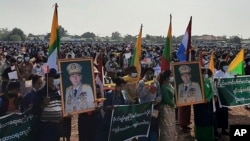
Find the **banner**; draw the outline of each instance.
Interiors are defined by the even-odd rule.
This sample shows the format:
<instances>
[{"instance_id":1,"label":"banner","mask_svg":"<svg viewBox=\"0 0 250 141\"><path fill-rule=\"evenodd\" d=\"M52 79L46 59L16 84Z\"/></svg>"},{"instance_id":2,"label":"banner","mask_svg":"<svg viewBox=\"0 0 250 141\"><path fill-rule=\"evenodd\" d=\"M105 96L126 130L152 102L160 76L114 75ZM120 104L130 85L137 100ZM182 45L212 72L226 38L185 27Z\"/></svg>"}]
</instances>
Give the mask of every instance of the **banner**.
<instances>
[{"instance_id":1,"label":"banner","mask_svg":"<svg viewBox=\"0 0 250 141\"><path fill-rule=\"evenodd\" d=\"M153 105L151 101L147 103L132 105L120 106L115 106L112 115L110 128L109 141L121 141L130 139L134 137L144 137L148 136L151 121Z\"/></svg>"},{"instance_id":2,"label":"banner","mask_svg":"<svg viewBox=\"0 0 250 141\"><path fill-rule=\"evenodd\" d=\"M33 141L33 136L32 132L31 132L36 119L35 118L30 112L31 111L26 111L26 112L22 114L20 113L11 114L1 117L0 118L0 141Z\"/></svg>"},{"instance_id":3,"label":"banner","mask_svg":"<svg viewBox=\"0 0 250 141\"><path fill-rule=\"evenodd\" d=\"M219 79L217 87L218 89L218 94L221 105L225 107L232 106L236 106L245 105L250 103L250 76L238 76L235 78L223 78Z\"/></svg>"}]
</instances>

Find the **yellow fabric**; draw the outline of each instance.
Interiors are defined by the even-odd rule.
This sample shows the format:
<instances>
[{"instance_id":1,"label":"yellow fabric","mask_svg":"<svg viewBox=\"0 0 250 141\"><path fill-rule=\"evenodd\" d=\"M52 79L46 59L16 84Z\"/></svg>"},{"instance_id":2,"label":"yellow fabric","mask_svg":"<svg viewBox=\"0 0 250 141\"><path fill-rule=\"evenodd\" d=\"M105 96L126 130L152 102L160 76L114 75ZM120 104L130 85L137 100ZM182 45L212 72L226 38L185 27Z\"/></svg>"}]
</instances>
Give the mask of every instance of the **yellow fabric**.
<instances>
[{"instance_id":1,"label":"yellow fabric","mask_svg":"<svg viewBox=\"0 0 250 141\"><path fill-rule=\"evenodd\" d=\"M154 80L150 80L143 83L146 85L150 85L154 83Z\"/></svg>"},{"instance_id":2,"label":"yellow fabric","mask_svg":"<svg viewBox=\"0 0 250 141\"><path fill-rule=\"evenodd\" d=\"M58 23L57 7L57 5L56 3L53 17L53 19L51 31L49 45L50 48L55 41L57 37L57 29L59 28Z\"/></svg>"},{"instance_id":3,"label":"yellow fabric","mask_svg":"<svg viewBox=\"0 0 250 141\"><path fill-rule=\"evenodd\" d=\"M128 83L134 84L138 82L139 80L139 78L138 77L134 78L128 75L127 75L122 78Z\"/></svg>"},{"instance_id":4,"label":"yellow fabric","mask_svg":"<svg viewBox=\"0 0 250 141\"><path fill-rule=\"evenodd\" d=\"M213 75L215 70L214 65L215 67L214 62L214 53L212 52L210 57L209 66L208 68L212 71Z\"/></svg>"},{"instance_id":5,"label":"yellow fabric","mask_svg":"<svg viewBox=\"0 0 250 141\"><path fill-rule=\"evenodd\" d=\"M136 47L136 52L134 62L135 60L134 65L136 67L137 73L138 73L137 78L140 78L141 72L141 66L140 62L141 54L142 46L141 48L142 40L142 24L140 30L140 31L137 39L135 49Z\"/></svg>"},{"instance_id":6,"label":"yellow fabric","mask_svg":"<svg viewBox=\"0 0 250 141\"><path fill-rule=\"evenodd\" d=\"M229 71L231 71L237 67L240 63L244 61L244 49L241 49L241 50L229 65L228 68Z\"/></svg>"}]
</instances>

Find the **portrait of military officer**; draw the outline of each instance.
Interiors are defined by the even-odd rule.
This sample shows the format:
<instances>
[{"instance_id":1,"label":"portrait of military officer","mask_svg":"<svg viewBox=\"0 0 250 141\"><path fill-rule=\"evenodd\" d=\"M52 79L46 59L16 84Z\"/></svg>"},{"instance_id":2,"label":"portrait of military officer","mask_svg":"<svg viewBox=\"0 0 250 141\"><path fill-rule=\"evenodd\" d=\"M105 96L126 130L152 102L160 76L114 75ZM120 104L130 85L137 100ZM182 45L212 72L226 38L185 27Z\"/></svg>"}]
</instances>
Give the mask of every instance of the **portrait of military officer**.
<instances>
[{"instance_id":1,"label":"portrait of military officer","mask_svg":"<svg viewBox=\"0 0 250 141\"><path fill-rule=\"evenodd\" d=\"M72 85L67 88L66 89L65 99L64 103L65 107L65 111L66 113L73 112L86 109L93 108L95 107L94 100L94 96L92 87L88 84L82 84L82 80L84 72L82 72L82 67L80 64L76 63L70 63L67 67L66 69L69 75L69 79Z\"/></svg>"},{"instance_id":2,"label":"portrait of military officer","mask_svg":"<svg viewBox=\"0 0 250 141\"><path fill-rule=\"evenodd\" d=\"M195 102L202 101L202 94L200 84L196 82L192 82L191 77L191 67L187 65L181 65L178 69L180 73L181 77L181 80L184 82L178 85L178 87L177 102L180 104L184 103Z\"/></svg>"}]
</instances>

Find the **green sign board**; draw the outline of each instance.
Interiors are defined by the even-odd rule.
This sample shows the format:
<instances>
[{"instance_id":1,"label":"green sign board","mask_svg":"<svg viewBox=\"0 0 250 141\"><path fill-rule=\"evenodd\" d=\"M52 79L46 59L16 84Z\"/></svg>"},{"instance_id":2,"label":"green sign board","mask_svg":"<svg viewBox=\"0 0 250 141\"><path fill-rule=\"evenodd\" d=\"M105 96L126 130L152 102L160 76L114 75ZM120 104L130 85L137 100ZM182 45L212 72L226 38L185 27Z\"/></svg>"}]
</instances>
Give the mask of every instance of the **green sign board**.
<instances>
[{"instance_id":1,"label":"green sign board","mask_svg":"<svg viewBox=\"0 0 250 141\"><path fill-rule=\"evenodd\" d=\"M33 138L32 129L36 119L31 113L30 115L30 111L27 111L22 114L16 114L18 113L8 115L1 117L0 118L0 141L33 141Z\"/></svg>"},{"instance_id":2,"label":"green sign board","mask_svg":"<svg viewBox=\"0 0 250 141\"><path fill-rule=\"evenodd\" d=\"M235 78L223 78L219 79L217 87L218 89L218 94L220 102L222 106L236 106L245 105L250 103L250 76L238 76Z\"/></svg>"},{"instance_id":3,"label":"green sign board","mask_svg":"<svg viewBox=\"0 0 250 141\"><path fill-rule=\"evenodd\" d=\"M120 106L116 106L113 111L112 116L110 130L109 141L120 141L127 140L134 137L144 137L148 136L151 121L153 105L151 101L147 103L132 105Z\"/></svg>"}]
</instances>

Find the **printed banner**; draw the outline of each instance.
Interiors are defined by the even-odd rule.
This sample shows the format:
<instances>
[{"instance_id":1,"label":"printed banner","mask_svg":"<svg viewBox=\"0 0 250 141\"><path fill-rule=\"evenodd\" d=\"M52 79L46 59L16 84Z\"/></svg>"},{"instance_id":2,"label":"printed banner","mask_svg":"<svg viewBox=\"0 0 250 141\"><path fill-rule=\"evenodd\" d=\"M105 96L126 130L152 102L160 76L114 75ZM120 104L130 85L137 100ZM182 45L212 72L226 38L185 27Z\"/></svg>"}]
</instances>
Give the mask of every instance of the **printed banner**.
<instances>
[{"instance_id":1,"label":"printed banner","mask_svg":"<svg viewBox=\"0 0 250 141\"><path fill-rule=\"evenodd\" d=\"M221 105L226 107L231 106L236 106L245 105L250 103L250 76L238 76L235 78L221 78L219 81L217 86L218 90L218 94Z\"/></svg>"},{"instance_id":2,"label":"printed banner","mask_svg":"<svg viewBox=\"0 0 250 141\"><path fill-rule=\"evenodd\" d=\"M111 122L110 129L109 141L121 141L130 139L134 137L144 137L148 136L151 121L153 105L151 101L147 103L132 105L120 106L116 106L113 111L112 116Z\"/></svg>"},{"instance_id":3,"label":"printed banner","mask_svg":"<svg viewBox=\"0 0 250 141\"><path fill-rule=\"evenodd\" d=\"M30 115L30 111L26 111L26 112L22 114L20 113L12 114L1 117L0 118L0 141L32 141L34 140L33 137L34 134L31 132L36 119L35 118L31 113Z\"/></svg>"}]
</instances>

